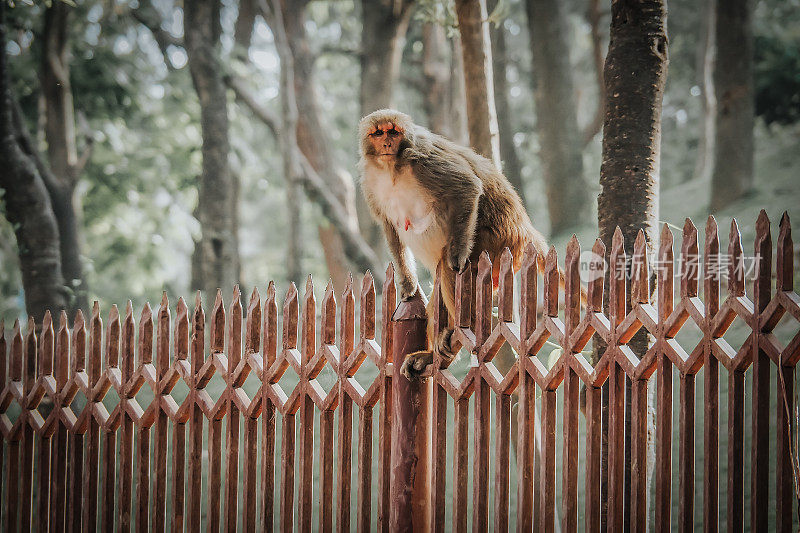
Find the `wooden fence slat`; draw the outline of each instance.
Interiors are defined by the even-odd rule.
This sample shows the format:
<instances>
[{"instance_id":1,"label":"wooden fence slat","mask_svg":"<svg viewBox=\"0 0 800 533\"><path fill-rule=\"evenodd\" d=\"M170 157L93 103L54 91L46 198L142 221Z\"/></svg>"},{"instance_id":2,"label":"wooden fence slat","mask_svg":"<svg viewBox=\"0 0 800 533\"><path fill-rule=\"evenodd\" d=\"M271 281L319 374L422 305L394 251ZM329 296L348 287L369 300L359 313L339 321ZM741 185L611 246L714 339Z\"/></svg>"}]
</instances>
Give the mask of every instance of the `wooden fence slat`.
<instances>
[{"instance_id":1,"label":"wooden fence slat","mask_svg":"<svg viewBox=\"0 0 800 533\"><path fill-rule=\"evenodd\" d=\"M63 423L61 415L63 406L62 397L60 393L67 381L70 364L69 359L69 335L66 312L62 310L60 314L58 331L56 337L54 368L54 375L57 393L54 399L53 406L56 427L52 438L51 473L49 528L50 532L63 532L65 528L66 487L67 475L67 430ZM0 366L5 373L5 360ZM0 350L1 355L4 350Z\"/></svg>"},{"instance_id":2,"label":"wooden fence slat","mask_svg":"<svg viewBox=\"0 0 800 533\"><path fill-rule=\"evenodd\" d=\"M185 480L186 458L186 417L179 418L170 416L173 422L173 431L171 471L171 506L172 510L171 525L171 532L176 533L184 531L185 525ZM189 329L188 309L183 298L179 298L176 308L176 316L173 341L176 367L180 364L184 372L191 366L186 366L189 350ZM191 387L194 383L193 376L190 374L182 376ZM184 404L192 402L191 394L184 400Z\"/></svg>"},{"instance_id":3,"label":"wooden fence slat","mask_svg":"<svg viewBox=\"0 0 800 533\"><path fill-rule=\"evenodd\" d=\"M150 426L142 415L137 421L135 445L136 465L135 481L136 493L136 528L141 531L150 527L149 514L150 500ZM139 322L138 360L139 372L147 365L152 365L153 335L153 321L152 312L149 303L145 303ZM147 408L146 413L153 408Z\"/></svg>"},{"instance_id":4,"label":"wooden fence slat","mask_svg":"<svg viewBox=\"0 0 800 533\"><path fill-rule=\"evenodd\" d=\"M475 392L474 393L475 403L473 425L474 423L473 495L472 499L473 505L473 514L472 531L487 531L489 515L488 511L489 491L488 480L489 468L490 396L490 388L483 378L476 376Z\"/></svg>"},{"instance_id":5,"label":"wooden fence slat","mask_svg":"<svg viewBox=\"0 0 800 533\"><path fill-rule=\"evenodd\" d=\"M744 427L745 395L744 390L745 376L744 372L733 371L729 373L728 397L728 470L727 505L727 531L736 533L744 531Z\"/></svg>"},{"instance_id":6,"label":"wooden fence slat","mask_svg":"<svg viewBox=\"0 0 800 533\"><path fill-rule=\"evenodd\" d=\"M121 422L119 452L120 467L117 502L118 507L117 522L117 531L124 533L130 532L131 527L131 508L132 504L134 423L128 409L130 405L129 401L134 395L124 391L133 373L135 355L134 348L135 344L134 337L135 323L133 315L132 303L127 301L125 317L122 325L120 360L120 378L123 390L120 394Z\"/></svg>"},{"instance_id":7,"label":"wooden fence slat","mask_svg":"<svg viewBox=\"0 0 800 533\"><path fill-rule=\"evenodd\" d=\"M222 424L229 402L229 391L226 387L214 407L209 419L208 442L208 461L209 467L207 496L208 500L207 510L208 522L206 530L212 532L219 532L222 507L222 480L221 476L222 464ZM225 342L225 330L226 316L221 292L218 288L211 313L210 336L210 357L220 359L224 358ZM228 384L228 376L223 371L222 379ZM222 372L218 368L215 372Z\"/></svg>"},{"instance_id":8,"label":"wooden fence slat","mask_svg":"<svg viewBox=\"0 0 800 533\"><path fill-rule=\"evenodd\" d=\"M562 506L561 510L562 524L562 532L577 532L578 522L578 410L580 382L578 376L572 368L566 367L564 371L563 441L562 468L563 477L562 482Z\"/></svg>"},{"instance_id":9,"label":"wooden fence slat","mask_svg":"<svg viewBox=\"0 0 800 533\"><path fill-rule=\"evenodd\" d=\"M752 371L753 375L752 396L752 436L751 459L751 531L765 531L768 526L769 491L764 489L768 488L770 455L769 448L769 425L770 379L771 363L769 357L761 346L761 328L758 320L754 320L752 348L753 352ZM772 248L770 233L770 223L765 211L762 210L756 223L756 240L755 244L756 274L754 285L754 305L757 315L765 310L771 298Z\"/></svg>"},{"instance_id":10,"label":"wooden fence slat","mask_svg":"<svg viewBox=\"0 0 800 533\"><path fill-rule=\"evenodd\" d=\"M156 355L155 373L156 379L156 389L154 393L153 407L157 410L154 435L154 454L153 461L154 475L152 492L153 496L153 520L152 529L157 533L164 533L166 526L167 481L167 451L168 429L168 417L162 406L164 390L162 382L169 367L170 319L170 311L166 293L164 291L157 317Z\"/></svg>"},{"instance_id":11,"label":"wooden fence slat","mask_svg":"<svg viewBox=\"0 0 800 533\"><path fill-rule=\"evenodd\" d=\"M257 445L258 435L258 418L244 417L245 422L243 447L244 453L243 491L244 507L244 513L242 517L243 526L242 529L247 532L254 532L256 525L256 518L257 514L256 510L257 482L257 453L258 449Z\"/></svg>"},{"instance_id":12,"label":"wooden fence slat","mask_svg":"<svg viewBox=\"0 0 800 533\"><path fill-rule=\"evenodd\" d=\"M601 518L600 480L601 424L601 399L602 388L587 386L585 390L586 398L586 472L585 485L586 489L585 514L586 532L600 532Z\"/></svg>"},{"instance_id":13,"label":"wooden fence slat","mask_svg":"<svg viewBox=\"0 0 800 533\"><path fill-rule=\"evenodd\" d=\"M435 385L434 390L435 402L434 406L432 440L432 480L431 484L432 494L432 531L441 532L445 530L446 510L446 476L447 428L447 413L448 395L445 389L440 385Z\"/></svg>"},{"instance_id":14,"label":"wooden fence slat","mask_svg":"<svg viewBox=\"0 0 800 533\"><path fill-rule=\"evenodd\" d=\"M143 426L136 429L136 437L135 441L136 449L136 478L135 482L136 490L136 526L137 530L141 531L149 528L149 518L150 496L149 486L150 482L149 474L150 470L150 427Z\"/></svg>"},{"instance_id":15,"label":"wooden fence slat","mask_svg":"<svg viewBox=\"0 0 800 533\"><path fill-rule=\"evenodd\" d=\"M337 517L336 524L337 532L350 532L350 517L352 446L352 437L353 417L352 412L353 400L346 391L344 383L348 376L344 365L354 347L355 323L355 301L352 288L352 278L349 277L342 298L340 314L340 358L338 371L339 403L339 418L337 442L337 492L336 509Z\"/></svg>"},{"instance_id":16,"label":"wooden fence slat","mask_svg":"<svg viewBox=\"0 0 800 533\"><path fill-rule=\"evenodd\" d=\"M268 286L263 311L262 340L261 344L263 363L260 394L262 403L261 486L262 497L260 530L272 532L274 524L274 490L275 468L275 433L276 429L275 406L270 397L269 369L276 360L278 339L277 326L277 312L276 293L274 283L270 282Z\"/></svg>"},{"instance_id":17,"label":"wooden fence slat","mask_svg":"<svg viewBox=\"0 0 800 533\"><path fill-rule=\"evenodd\" d=\"M263 498L261 509L261 531L272 531L274 526L275 458L276 409L272 402L267 401L263 407L262 416L261 483Z\"/></svg>"},{"instance_id":18,"label":"wooden fence slat","mask_svg":"<svg viewBox=\"0 0 800 533\"><path fill-rule=\"evenodd\" d=\"M371 530L372 465L372 408L361 408L359 415L358 464L358 482L357 493L358 505L357 532L365 533Z\"/></svg>"},{"instance_id":19,"label":"wooden fence slat","mask_svg":"<svg viewBox=\"0 0 800 533\"><path fill-rule=\"evenodd\" d=\"M7 472L5 513L7 531L16 531L19 526L20 515L18 504L20 482L19 475L21 446L19 432L9 435L8 451L9 463ZM13 333L10 347L9 368L8 375L11 387L22 380L22 363L23 341L18 318L14 324Z\"/></svg>"},{"instance_id":20,"label":"wooden fence slat","mask_svg":"<svg viewBox=\"0 0 800 533\"><path fill-rule=\"evenodd\" d=\"M222 493L221 486L222 482L221 477L221 460L222 446L221 442L222 424L222 419L214 418L209 420L208 439L208 489L207 494L208 498L207 511L208 521L206 526L206 530L212 532L219 531L221 515L221 499Z\"/></svg>"},{"instance_id":21,"label":"wooden fence slat","mask_svg":"<svg viewBox=\"0 0 800 533\"><path fill-rule=\"evenodd\" d=\"M556 429L556 390L543 390L541 395L542 399L541 424L542 428L541 455L541 473L539 490L542 494L542 505L539 517L539 527L541 531L552 531L555 526L555 489L556 451L555 447Z\"/></svg>"},{"instance_id":22,"label":"wooden fence slat","mask_svg":"<svg viewBox=\"0 0 800 533\"><path fill-rule=\"evenodd\" d=\"M391 374L387 369L388 364L392 362L393 344L393 327L383 326L381 333L381 352L379 373L380 385L378 429L378 480L379 492L377 514L378 525L377 529L383 533L389 533L390 504L391 441L392 403L392 381ZM393 267L391 261L386 272L384 284L382 290L382 324L389 325L396 306L396 292Z\"/></svg>"},{"instance_id":23,"label":"wooden fence slat","mask_svg":"<svg viewBox=\"0 0 800 533\"><path fill-rule=\"evenodd\" d=\"M237 284L234 291L228 314L227 329L227 345L228 367L226 377L226 391L228 406L227 411L225 459L225 475L224 518L226 531L236 531L238 515L239 455L240 425L241 411L234 399L234 381L242 356L242 308L240 300L241 295Z\"/></svg>"},{"instance_id":24,"label":"wooden fence slat","mask_svg":"<svg viewBox=\"0 0 800 533\"><path fill-rule=\"evenodd\" d=\"M453 531L463 533L467 531L467 517L468 495L467 489L468 471L467 465L468 459L468 431L469 397L456 400L455 404L454 427L453 482Z\"/></svg>"},{"instance_id":25,"label":"wooden fence slat","mask_svg":"<svg viewBox=\"0 0 800 533\"><path fill-rule=\"evenodd\" d=\"M173 426L171 495L171 506L172 510L171 525L171 531L175 533L184 531L185 523L185 461L186 439L186 423L177 423Z\"/></svg>"},{"instance_id":26,"label":"wooden fence slat","mask_svg":"<svg viewBox=\"0 0 800 533\"><path fill-rule=\"evenodd\" d=\"M567 245L565 257L564 312L564 333L565 339L563 348L564 370L563 444L562 465L562 531L576 533L578 525L578 438L580 380L572 365L577 363L571 338L580 320L580 273L578 267L580 252L580 246L574 234Z\"/></svg>"},{"instance_id":27,"label":"wooden fence slat","mask_svg":"<svg viewBox=\"0 0 800 533\"><path fill-rule=\"evenodd\" d=\"M70 441L69 445L70 453L69 466L69 489L67 493L67 531L81 531L81 517L82 505L80 496L83 492L82 482L83 478L83 464L84 436L73 428L70 434ZM73 326L70 359L71 363L70 380L74 380L77 373L84 371L85 361L86 339L85 323L82 311L78 310Z\"/></svg>"},{"instance_id":28,"label":"wooden fence slat","mask_svg":"<svg viewBox=\"0 0 800 533\"><path fill-rule=\"evenodd\" d=\"M83 482L82 523L85 531L95 531L97 524L96 512L98 507L99 466L100 450L100 426L93 414L97 411L96 407L95 398L87 397L87 403L82 414L88 415L88 428L85 439L87 440ZM89 390L93 390L100 377L101 367L102 327L98 302L94 302L90 327L89 357L87 363L87 369Z\"/></svg>"},{"instance_id":29,"label":"wooden fence slat","mask_svg":"<svg viewBox=\"0 0 800 533\"><path fill-rule=\"evenodd\" d=\"M201 509L202 467L203 463L202 450L204 416L198 398L199 391L197 387L198 383L199 372L204 363L205 339L205 316L199 290L196 294L192 323L190 363L191 367L189 384L191 389L190 398L191 404L189 426L189 454L187 526L187 531L199 531L201 527Z\"/></svg>"},{"instance_id":30,"label":"wooden fence slat","mask_svg":"<svg viewBox=\"0 0 800 533\"><path fill-rule=\"evenodd\" d=\"M655 517L653 525L656 530L666 533L671 530L672 447L673 365L666 352L668 337L665 324L673 312L674 302L674 272L673 235L668 225L664 223L659 243L657 277L658 327L656 333L656 370L657 378L655 403L656 413L656 433L655 448L656 460L654 469L655 497L653 504L655 508Z\"/></svg>"},{"instance_id":31,"label":"wooden fence slat","mask_svg":"<svg viewBox=\"0 0 800 533\"><path fill-rule=\"evenodd\" d=\"M7 472L6 491L6 504L4 514L6 518L6 531L16 531L19 527L19 510L18 506L19 484L20 444L20 440L11 440L8 444L8 449L9 463Z\"/></svg>"},{"instance_id":32,"label":"wooden fence slat","mask_svg":"<svg viewBox=\"0 0 800 533\"><path fill-rule=\"evenodd\" d=\"M154 446L153 461L154 474L153 479L153 530L157 533L163 533L166 527L167 497L167 415L161 407L162 398L161 381L166 373L169 366L169 328L170 324L169 305L166 294L164 292L158 312L158 324L156 334L156 389L154 393L153 406L156 410L155 433L153 437Z\"/></svg>"},{"instance_id":33,"label":"wooden fence slat","mask_svg":"<svg viewBox=\"0 0 800 533\"><path fill-rule=\"evenodd\" d=\"M479 372L475 374L474 392L475 404L473 421L474 425L473 490L473 512L472 531L484 531L488 529L489 511L489 457L491 418L490 407L490 400L491 390L489 385ZM491 327L491 289L492 285L491 276L492 266L487 253L483 252L480 257L475 285L476 290L475 319L476 342L479 346L488 338ZM481 354L479 356L478 365L483 363Z\"/></svg>"},{"instance_id":34,"label":"wooden fence slat","mask_svg":"<svg viewBox=\"0 0 800 533\"><path fill-rule=\"evenodd\" d=\"M293 531L294 513L294 471L295 439L295 414L285 414L283 418L282 425L281 460L281 485L280 510L281 528L284 533Z\"/></svg>"},{"instance_id":35,"label":"wooden fence slat","mask_svg":"<svg viewBox=\"0 0 800 533\"><path fill-rule=\"evenodd\" d=\"M37 482L36 495L37 507L35 515L35 525L37 531L45 532L48 530L50 495L51 436L43 432L37 432L37 441L35 445L36 455L36 469ZM45 314L42 325L39 347L37 371L37 379L40 380L53 375L54 342L54 335L51 315L48 309ZM0 350L4 350L4 346L0 346ZM0 472L2 465L0 461Z\"/></svg>"},{"instance_id":36,"label":"wooden fence slat","mask_svg":"<svg viewBox=\"0 0 800 533\"><path fill-rule=\"evenodd\" d=\"M778 383L779 387L776 416L777 447L776 452L776 530L787 532L792 531L793 509L793 473L791 444L795 429L792 414L795 408L794 401L794 366L785 360L782 353L778 366ZM780 222L780 229L776 249L776 292L792 291L794 270L793 263L794 253L789 216L785 211Z\"/></svg>"},{"instance_id":37,"label":"wooden fence slat","mask_svg":"<svg viewBox=\"0 0 800 533\"><path fill-rule=\"evenodd\" d=\"M311 276L307 280L300 326L302 335L301 354L301 376L300 383L296 386L300 391L300 442L298 503L299 523L299 530L305 533L311 531L312 519L313 492L314 434L314 404L309 392L309 386L308 382L310 369L309 364L315 353L316 341L315 329L316 307Z\"/></svg>"},{"instance_id":38,"label":"wooden fence slat","mask_svg":"<svg viewBox=\"0 0 800 533\"><path fill-rule=\"evenodd\" d=\"M609 455L608 527L612 531L622 531L624 517L623 498L624 472L624 429L625 407L625 373L617 363L613 363L610 371L608 380L610 387L608 445Z\"/></svg>"},{"instance_id":39,"label":"wooden fence slat","mask_svg":"<svg viewBox=\"0 0 800 533\"><path fill-rule=\"evenodd\" d=\"M116 451L117 427L106 420L101 426L102 461L100 467L100 494L101 498L100 521L101 527L113 527L114 520L116 475L117 456ZM120 319L117 307L115 305L110 309L105 340L105 367L102 371L103 375L107 373L113 368L118 368L120 348Z\"/></svg>"},{"instance_id":40,"label":"wooden fence slat","mask_svg":"<svg viewBox=\"0 0 800 533\"><path fill-rule=\"evenodd\" d=\"M672 447L672 406L673 368L672 363L664 353L658 354L656 405L656 459L654 476L655 490L655 516L654 525L657 530L665 533L671 530Z\"/></svg>"},{"instance_id":41,"label":"wooden fence slat","mask_svg":"<svg viewBox=\"0 0 800 533\"><path fill-rule=\"evenodd\" d=\"M713 320L719 310L720 274L720 266L719 241L716 220L710 215L706 227L706 237L704 251L704 293L705 313L703 349L704 384L704 466L703 503L704 531L711 533L716 532L718 528L719 498L718 482L719 470L719 362L712 350L713 339L711 333Z\"/></svg>"},{"instance_id":42,"label":"wooden fence slat","mask_svg":"<svg viewBox=\"0 0 800 533\"><path fill-rule=\"evenodd\" d=\"M495 531L509 531L509 505L510 449L511 415L511 396L506 394L497 394L495 411L497 419L497 429L495 441L495 456L494 463L495 471L494 494L494 515Z\"/></svg>"},{"instance_id":43,"label":"wooden fence slat","mask_svg":"<svg viewBox=\"0 0 800 533\"><path fill-rule=\"evenodd\" d=\"M632 405L631 466L632 481L631 492L631 531L645 531L648 520L647 512L648 488L647 484L648 468L647 450L648 430L647 426L648 380L632 380Z\"/></svg>"},{"instance_id":44,"label":"wooden fence slat","mask_svg":"<svg viewBox=\"0 0 800 533\"><path fill-rule=\"evenodd\" d=\"M320 412L320 465L321 477L319 521L319 532L328 532L332 531L333 525L333 484L334 480L333 476L334 470L333 458L334 440L334 428L333 430L335 410L327 409Z\"/></svg>"},{"instance_id":45,"label":"wooden fence slat","mask_svg":"<svg viewBox=\"0 0 800 533\"><path fill-rule=\"evenodd\" d=\"M694 471L695 465L694 451L695 431L695 374L682 374L680 378L680 387L679 400L680 404L679 419L679 458L678 462L679 472L679 481L678 498L679 502L678 525L680 531L689 531L693 529L694 519L694 483L695 475Z\"/></svg>"},{"instance_id":46,"label":"wooden fence slat","mask_svg":"<svg viewBox=\"0 0 800 533\"><path fill-rule=\"evenodd\" d=\"M21 525L24 530L30 530L32 526L33 486L34 440L34 432L31 423L27 399L36 380L36 371L38 354L36 333L33 317L29 317L23 347L23 402L20 419L23 423L21 482L21 493L19 503L21 510Z\"/></svg>"}]
</instances>

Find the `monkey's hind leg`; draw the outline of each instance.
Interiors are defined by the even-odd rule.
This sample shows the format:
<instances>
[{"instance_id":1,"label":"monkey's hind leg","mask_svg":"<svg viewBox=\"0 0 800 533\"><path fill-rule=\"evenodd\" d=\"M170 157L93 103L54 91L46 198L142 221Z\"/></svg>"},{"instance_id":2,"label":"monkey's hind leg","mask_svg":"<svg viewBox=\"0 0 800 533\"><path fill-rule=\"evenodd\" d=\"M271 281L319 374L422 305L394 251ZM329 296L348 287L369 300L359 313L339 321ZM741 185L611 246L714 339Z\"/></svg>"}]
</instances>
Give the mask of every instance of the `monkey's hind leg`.
<instances>
[{"instance_id":1,"label":"monkey's hind leg","mask_svg":"<svg viewBox=\"0 0 800 533\"><path fill-rule=\"evenodd\" d=\"M451 328L446 328L440 332L433 345L433 349L414 352L407 355L403 363L401 370L402 374L411 380L419 377L424 371L427 366L433 363L434 354L438 354L446 364L452 362L455 357L450 344L451 337L454 330Z\"/></svg>"},{"instance_id":2,"label":"monkey's hind leg","mask_svg":"<svg viewBox=\"0 0 800 533\"><path fill-rule=\"evenodd\" d=\"M424 371L427 366L433 363L434 354L438 354L442 360L443 366L449 365L456 357L451 345L451 338L454 331L452 327L446 327L437 333L436 329L437 325L434 320L434 299L432 294L427 309L428 318L427 329L428 349L411 353L406 356L401 371L408 379L418 378ZM446 265L444 259L440 259L437 270L440 276L440 287L443 300L448 311L448 318L452 319L455 310L454 299L456 273Z\"/></svg>"}]
</instances>

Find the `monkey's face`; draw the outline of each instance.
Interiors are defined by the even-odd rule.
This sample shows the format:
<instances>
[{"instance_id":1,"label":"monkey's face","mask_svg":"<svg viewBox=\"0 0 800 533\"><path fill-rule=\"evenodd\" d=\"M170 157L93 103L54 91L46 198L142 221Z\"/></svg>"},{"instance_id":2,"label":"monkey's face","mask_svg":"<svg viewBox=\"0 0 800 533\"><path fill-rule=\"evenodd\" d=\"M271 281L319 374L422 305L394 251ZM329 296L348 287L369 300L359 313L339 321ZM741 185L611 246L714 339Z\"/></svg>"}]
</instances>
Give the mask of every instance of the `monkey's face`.
<instances>
[{"instance_id":1,"label":"monkey's face","mask_svg":"<svg viewBox=\"0 0 800 533\"><path fill-rule=\"evenodd\" d=\"M404 137L404 130L398 125L392 122L380 122L368 134L369 140L376 155L382 158L387 158L394 157L398 155L401 143Z\"/></svg>"}]
</instances>

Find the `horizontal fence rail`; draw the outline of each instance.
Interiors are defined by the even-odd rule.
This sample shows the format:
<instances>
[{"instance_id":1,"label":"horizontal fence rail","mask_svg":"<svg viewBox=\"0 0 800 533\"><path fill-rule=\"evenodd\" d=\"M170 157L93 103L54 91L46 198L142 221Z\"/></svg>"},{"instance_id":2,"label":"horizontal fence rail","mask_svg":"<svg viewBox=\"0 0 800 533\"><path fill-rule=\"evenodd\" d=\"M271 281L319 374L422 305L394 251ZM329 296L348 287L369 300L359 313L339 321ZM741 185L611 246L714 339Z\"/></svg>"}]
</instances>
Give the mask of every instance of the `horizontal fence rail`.
<instances>
[{"instance_id":1,"label":"horizontal fence rail","mask_svg":"<svg viewBox=\"0 0 800 533\"><path fill-rule=\"evenodd\" d=\"M255 289L244 309L237 287L226 311L220 292L207 317L198 294L191 311L181 298L172 312L166 294L155 314L147 304L136 319L130 302L122 315L114 305L104 321L96 303L87 321L79 311L70 326L67 315L7 331L0 323L1 526L4 531L208 530L390 531L390 512L403 499L391 487L392 468L405 458L392 447L401 428L393 426L393 412L410 428L418 412L430 437L416 440L429 503L423 516L433 531L552 530L558 520L563 531L599 530L693 528L695 512L695 469L702 469L702 514L705 530L766 530L791 531L797 524L794 370L800 356L800 299L793 286L795 256L788 215L782 217L774 253L769 221L763 210L756 224L754 256L745 256L737 223L732 222L727 252L721 252L716 221L708 218L701 255L697 228L687 219L677 260L671 230L665 225L653 257L641 232L629 256L617 230L608 256L603 242L596 240L586 265L591 275L582 305L580 273L581 249L575 237L567 244L562 288L555 249L541 259L529 248L516 279L508 250L499 259L499 285L495 292L489 255L457 276L453 347L469 353L462 376L437 356L425 375L429 387L412 411L392 409L410 398L392 392L395 378L394 345L393 314L397 301L391 265L379 299L369 272L357 290L351 279L337 303L330 283L318 306L310 277L303 295L290 285L279 314L275 285L269 283L264 301ZM439 330L449 325L436 280L430 311ZM495 355L510 347L517 356L505 374L495 366ZM637 355L628 343L640 329L649 333L649 349ZM724 337L736 321L747 338L736 348ZM702 434L696 434L696 388L702 388ZM700 340L683 342L681 331L693 325ZM593 363L590 353L593 338L602 355ZM655 434L651 434L648 405L655 408ZM727 456L720 456L720 435L727 436ZM702 441L702 466L695 456L695 441ZM677 445L677 469L673 468L673 439ZM673 407L678 409L677 430L673 426ZM392 514L393 524L411 522ZM651 382L655 399L647 401Z\"/></svg>"}]
</instances>

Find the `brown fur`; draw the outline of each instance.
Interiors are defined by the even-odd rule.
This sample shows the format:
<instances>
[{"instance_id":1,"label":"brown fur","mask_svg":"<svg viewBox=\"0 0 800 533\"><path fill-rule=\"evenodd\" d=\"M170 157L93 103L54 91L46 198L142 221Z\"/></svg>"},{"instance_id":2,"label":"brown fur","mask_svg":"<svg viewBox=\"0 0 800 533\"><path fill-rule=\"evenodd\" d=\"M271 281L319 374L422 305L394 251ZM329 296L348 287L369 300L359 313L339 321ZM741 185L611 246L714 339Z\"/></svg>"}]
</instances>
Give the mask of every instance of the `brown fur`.
<instances>
[{"instance_id":1,"label":"brown fur","mask_svg":"<svg viewBox=\"0 0 800 533\"><path fill-rule=\"evenodd\" d=\"M371 113L361 120L359 127L361 154L360 166L362 190L374 217L382 224L399 275L401 298L413 296L417 286L416 274L402 240L417 238L409 234L409 217L405 219L405 228L394 219L386 198L380 194L381 180L391 179L393 184L412 176L419 188L416 198L421 205L430 205L437 229L443 231L444 243L435 262L429 260L426 266L433 275L439 262L443 262L441 282L443 298L451 317L454 313L454 294L455 272L464 268L468 259L475 266L483 250L487 251L494 266L495 278L499 270L499 256L507 246L513 254L515 271L519 269L525 247L531 242L542 259L547 251L545 239L532 225L519 196L505 176L488 159L465 147L460 146L413 123L408 116L398 111L385 109ZM409 355L403 369L408 373L421 371L432 358L430 351ZM449 340L452 329L438 336L433 349L450 358ZM429 339L433 338L432 324L429 324ZM392 140L385 131L391 127ZM402 190L404 198L408 188L404 185Z\"/></svg>"}]
</instances>

